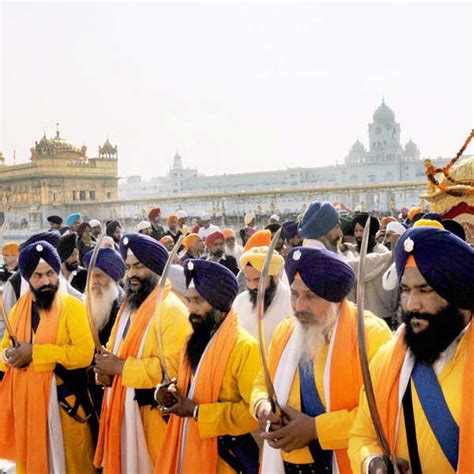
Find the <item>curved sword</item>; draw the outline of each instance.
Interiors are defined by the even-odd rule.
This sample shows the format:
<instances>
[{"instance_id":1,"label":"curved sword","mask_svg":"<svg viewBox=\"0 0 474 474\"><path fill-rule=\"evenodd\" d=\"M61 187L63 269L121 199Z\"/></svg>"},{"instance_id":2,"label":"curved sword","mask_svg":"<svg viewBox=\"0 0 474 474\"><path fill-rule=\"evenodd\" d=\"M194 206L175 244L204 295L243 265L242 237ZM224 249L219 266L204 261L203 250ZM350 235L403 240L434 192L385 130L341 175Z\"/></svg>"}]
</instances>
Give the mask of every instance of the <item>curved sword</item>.
<instances>
[{"instance_id":1,"label":"curved sword","mask_svg":"<svg viewBox=\"0 0 474 474\"><path fill-rule=\"evenodd\" d=\"M281 227L274 235L264 262L264 265L261 272L258 288L256 308L256 312L258 336L259 350L262 363L264 376L269 400L275 413L281 417L282 411L278 403L276 392L272 381L267 358L267 353L264 329L264 310L265 288L266 281L273 253L281 233L282 229Z\"/></svg>"},{"instance_id":2,"label":"curved sword","mask_svg":"<svg viewBox=\"0 0 474 474\"><path fill-rule=\"evenodd\" d=\"M357 327L358 333L359 355L360 362L363 381L370 414L380 447L382 448L384 460L388 469L388 473L398 472L395 461L395 457L392 453L383 428L376 402L369 366L365 329L364 312L364 300L365 292L364 269L367 252L371 217L369 216L364 228L360 254L357 281Z\"/></svg>"}]
</instances>

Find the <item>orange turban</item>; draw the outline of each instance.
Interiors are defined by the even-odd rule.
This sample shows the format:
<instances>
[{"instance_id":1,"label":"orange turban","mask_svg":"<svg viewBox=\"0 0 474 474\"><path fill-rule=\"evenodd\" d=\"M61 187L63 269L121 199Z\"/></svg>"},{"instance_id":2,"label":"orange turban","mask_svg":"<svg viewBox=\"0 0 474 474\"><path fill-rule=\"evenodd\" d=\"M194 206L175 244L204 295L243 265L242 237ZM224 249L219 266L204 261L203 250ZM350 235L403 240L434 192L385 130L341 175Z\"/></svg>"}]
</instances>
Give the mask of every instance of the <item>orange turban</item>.
<instances>
[{"instance_id":1,"label":"orange turban","mask_svg":"<svg viewBox=\"0 0 474 474\"><path fill-rule=\"evenodd\" d=\"M229 238L234 237L234 239L236 235L234 230L227 228L223 230L223 233L226 239Z\"/></svg>"},{"instance_id":2,"label":"orange turban","mask_svg":"<svg viewBox=\"0 0 474 474\"><path fill-rule=\"evenodd\" d=\"M251 235L244 247L244 252L246 252L252 248L257 247L262 247L264 246L269 247L271 243L272 237L271 230L266 229L255 232L255 233Z\"/></svg>"},{"instance_id":3,"label":"orange turban","mask_svg":"<svg viewBox=\"0 0 474 474\"><path fill-rule=\"evenodd\" d=\"M225 236L224 236L223 232L219 231L215 231L208 236L207 237L205 242L208 249L213 245L216 240L220 239L223 241L225 240Z\"/></svg>"},{"instance_id":4,"label":"orange turban","mask_svg":"<svg viewBox=\"0 0 474 474\"><path fill-rule=\"evenodd\" d=\"M381 224L384 228L385 227L391 222L397 222L397 221L394 217L390 216L386 216L381 219Z\"/></svg>"},{"instance_id":5,"label":"orange turban","mask_svg":"<svg viewBox=\"0 0 474 474\"><path fill-rule=\"evenodd\" d=\"M5 256L19 256L19 244L15 242L11 242L4 245L2 249L2 255Z\"/></svg>"},{"instance_id":6,"label":"orange turban","mask_svg":"<svg viewBox=\"0 0 474 474\"><path fill-rule=\"evenodd\" d=\"M174 215L170 215L167 219L167 221L168 225L173 222L178 222L179 220L178 216Z\"/></svg>"},{"instance_id":7,"label":"orange turban","mask_svg":"<svg viewBox=\"0 0 474 474\"><path fill-rule=\"evenodd\" d=\"M154 208L149 211L148 216L150 220L154 220L161 212L160 208Z\"/></svg>"},{"instance_id":8,"label":"orange turban","mask_svg":"<svg viewBox=\"0 0 474 474\"><path fill-rule=\"evenodd\" d=\"M410 221L418 214L423 212L424 211L420 208L422 207L412 207L408 212L407 216Z\"/></svg>"},{"instance_id":9,"label":"orange turban","mask_svg":"<svg viewBox=\"0 0 474 474\"><path fill-rule=\"evenodd\" d=\"M183 247L184 247L187 249L191 248L194 244L200 240L201 240L200 236L196 233L190 233L183 239L182 243Z\"/></svg>"}]
</instances>

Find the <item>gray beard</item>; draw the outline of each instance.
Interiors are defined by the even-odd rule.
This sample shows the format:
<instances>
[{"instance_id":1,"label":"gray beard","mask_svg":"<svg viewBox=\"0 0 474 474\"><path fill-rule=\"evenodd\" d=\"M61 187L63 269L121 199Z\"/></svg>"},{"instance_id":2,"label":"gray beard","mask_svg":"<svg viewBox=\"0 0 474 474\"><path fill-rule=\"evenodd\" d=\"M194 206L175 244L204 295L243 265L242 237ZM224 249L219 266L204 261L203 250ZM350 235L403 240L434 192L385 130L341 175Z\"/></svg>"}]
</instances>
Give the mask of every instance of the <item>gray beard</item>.
<instances>
[{"instance_id":1,"label":"gray beard","mask_svg":"<svg viewBox=\"0 0 474 474\"><path fill-rule=\"evenodd\" d=\"M106 289L100 295L92 291L91 308L96 327L99 332L105 327L109 320L111 310L115 300L118 298L119 294L118 288L115 282L111 281Z\"/></svg>"}]
</instances>

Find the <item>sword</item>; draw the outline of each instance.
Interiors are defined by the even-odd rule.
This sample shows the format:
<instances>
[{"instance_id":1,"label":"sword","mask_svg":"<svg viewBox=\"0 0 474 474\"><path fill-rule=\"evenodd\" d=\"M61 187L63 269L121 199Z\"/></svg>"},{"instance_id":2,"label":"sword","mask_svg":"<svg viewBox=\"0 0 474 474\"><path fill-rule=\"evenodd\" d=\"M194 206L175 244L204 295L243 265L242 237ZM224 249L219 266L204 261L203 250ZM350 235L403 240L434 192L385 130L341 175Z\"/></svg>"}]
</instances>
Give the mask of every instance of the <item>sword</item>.
<instances>
[{"instance_id":1,"label":"sword","mask_svg":"<svg viewBox=\"0 0 474 474\"><path fill-rule=\"evenodd\" d=\"M259 350L262 363L265 382L269 400L275 413L280 416L283 414L280 406L279 406L274 386L272 381L267 359L267 354L263 320L264 316L265 285L273 253L281 233L282 229L281 227L274 235L264 262L259 281L257 297L256 312L258 336Z\"/></svg>"},{"instance_id":2,"label":"sword","mask_svg":"<svg viewBox=\"0 0 474 474\"><path fill-rule=\"evenodd\" d=\"M378 442L383 452L383 457L389 474L399 472L396 466L395 457L391 450L384 431L377 406L369 367L366 339L365 331L364 310L364 297L365 293L364 268L367 252L371 217L369 216L364 228L360 254L357 281L357 326L358 334L359 354L362 376L366 395L370 414L376 434Z\"/></svg>"},{"instance_id":3,"label":"sword","mask_svg":"<svg viewBox=\"0 0 474 474\"><path fill-rule=\"evenodd\" d=\"M101 234L97 240L97 242L92 254L91 260L90 260L87 271L88 271L86 283L86 309L88 320L95 346L96 352L101 352L102 348L99 337L98 332L92 312L91 304L92 292L92 272L95 267L98 255L101 245L103 239L106 234Z\"/></svg>"},{"instance_id":4,"label":"sword","mask_svg":"<svg viewBox=\"0 0 474 474\"><path fill-rule=\"evenodd\" d=\"M12 328L10 324L8 316L2 298L0 298L0 310L3 321L4 321L5 327L10 337L12 343L15 348L19 346L18 340L17 340L15 336Z\"/></svg>"},{"instance_id":5,"label":"sword","mask_svg":"<svg viewBox=\"0 0 474 474\"><path fill-rule=\"evenodd\" d=\"M157 314L160 305L163 299L166 282L171 266L185 236L181 235L175 244L168 258L158 284L159 287L157 295L155 311L155 315ZM163 337L161 329L161 316L158 319L157 349L157 350L163 377L165 383L161 385L169 384L171 380L168 374L164 350Z\"/></svg>"}]
</instances>

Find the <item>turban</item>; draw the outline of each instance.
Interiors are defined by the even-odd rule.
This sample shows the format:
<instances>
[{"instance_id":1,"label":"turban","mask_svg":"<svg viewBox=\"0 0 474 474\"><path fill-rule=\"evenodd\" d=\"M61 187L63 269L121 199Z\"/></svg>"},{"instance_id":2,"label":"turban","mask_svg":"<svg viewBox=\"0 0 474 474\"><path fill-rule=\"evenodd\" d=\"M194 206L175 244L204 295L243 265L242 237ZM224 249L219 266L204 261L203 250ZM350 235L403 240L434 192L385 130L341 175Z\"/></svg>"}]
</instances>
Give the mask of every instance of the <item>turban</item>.
<instances>
[{"instance_id":1,"label":"turban","mask_svg":"<svg viewBox=\"0 0 474 474\"><path fill-rule=\"evenodd\" d=\"M51 244L46 241L38 241L31 244L22 249L20 253L18 264L21 275L24 279L29 280L31 276L37 267L41 258L48 263L54 271L58 274L60 273L61 263L59 256L55 248Z\"/></svg>"},{"instance_id":2,"label":"turban","mask_svg":"<svg viewBox=\"0 0 474 474\"><path fill-rule=\"evenodd\" d=\"M111 248L101 248L97 254L96 267L103 271L105 273L113 280L117 282L124 276L126 267L123 259L119 252ZM92 256L94 250L90 250L84 257L84 266L88 269Z\"/></svg>"},{"instance_id":3,"label":"turban","mask_svg":"<svg viewBox=\"0 0 474 474\"><path fill-rule=\"evenodd\" d=\"M137 232L139 232L148 228L151 228L151 224L149 221L145 220L141 221L137 224Z\"/></svg>"},{"instance_id":4,"label":"turban","mask_svg":"<svg viewBox=\"0 0 474 474\"><path fill-rule=\"evenodd\" d=\"M386 228L386 234L391 233L393 233L398 235L402 235L406 230L406 229L400 222L396 221L394 222L389 222Z\"/></svg>"},{"instance_id":5,"label":"turban","mask_svg":"<svg viewBox=\"0 0 474 474\"><path fill-rule=\"evenodd\" d=\"M276 224L269 224L264 228L270 231L272 235L278 231L282 226L280 224L274 223ZM281 232L284 233L284 230Z\"/></svg>"},{"instance_id":6,"label":"turban","mask_svg":"<svg viewBox=\"0 0 474 474\"><path fill-rule=\"evenodd\" d=\"M287 239L290 239L298 235L298 223L295 221L288 221L282 224L282 225L285 235Z\"/></svg>"},{"instance_id":7,"label":"turban","mask_svg":"<svg viewBox=\"0 0 474 474\"><path fill-rule=\"evenodd\" d=\"M326 234L338 224L339 220L339 214L335 207L328 202L313 202L308 207L298 228L298 232L301 237L308 239L314 239L322 236Z\"/></svg>"},{"instance_id":8,"label":"turban","mask_svg":"<svg viewBox=\"0 0 474 474\"><path fill-rule=\"evenodd\" d=\"M474 249L461 239L448 231L432 227L415 227L408 230L401 236L395 251L395 260L399 282L401 279L408 259L412 254L418 269L430 286L443 298L459 308L472 310L474 306Z\"/></svg>"},{"instance_id":9,"label":"turban","mask_svg":"<svg viewBox=\"0 0 474 474\"><path fill-rule=\"evenodd\" d=\"M168 225L173 222L178 222L179 219L178 216L174 215L170 215L167 219L167 221Z\"/></svg>"},{"instance_id":10,"label":"turban","mask_svg":"<svg viewBox=\"0 0 474 474\"><path fill-rule=\"evenodd\" d=\"M255 214L251 212L247 213L246 213L244 217L244 223L247 227L254 219L255 221Z\"/></svg>"},{"instance_id":11,"label":"turban","mask_svg":"<svg viewBox=\"0 0 474 474\"><path fill-rule=\"evenodd\" d=\"M201 237L196 233L190 233L183 239L182 244L186 249L187 249L191 248L194 244L200 240L201 240Z\"/></svg>"},{"instance_id":12,"label":"turban","mask_svg":"<svg viewBox=\"0 0 474 474\"><path fill-rule=\"evenodd\" d=\"M275 220L278 224L280 220L280 217L277 215L275 214L269 217L271 218L268 220Z\"/></svg>"},{"instance_id":13,"label":"turban","mask_svg":"<svg viewBox=\"0 0 474 474\"><path fill-rule=\"evenodd\" d=\"M100 221L96 219L93 219L89 221L89 223L92 229L93 228L101 225Z\"/></svg>"},{"instance_id":14,"label":"turban","mask_svg":"<svg viewBox=\"0 0 474 474\"><path fill-rule=\"evenodd\" d=\"M117 228L121 228L121 225L119 221L117 220L113 220L109 222L106 227L106 235L112 237Z\"/></svg>"},{"instance_id":15,"label":"turban","mask_svg":"<svg viewBox=\"0 0 474 474\"><path fill-rule=\"evenodd\" d=\"M179 210L176 212L176 216L180 219L187 218L188 216L189 215L185 212L187 211L181 210Z\"/></svg>"},{"instance_id":16,"label":"turban","mask_svg":"<svg viewBox=\"0 0 474 474\"><path fill-rule=\"evenodd\" d=\"M255 247L247 251L241 255L240 259L240 263L242 268L249 264L254 268L260 272L262 272L265 260L270 247L264 246L262 247ZM269 275L275 276L279 274L285 262L284 258L279 255L277 251L273 251L273 253L269 269Z\"/></svg>"},{"instance_id":17,"label":"turban","mask_svg":"<svg viewBox=\"0 0 474 474\"><path fill-rule=\"evenodd\" d=\"M425 213L424 215L423 213L422 219L426 219L433 220L440 222L442 222L442 216L438 213Z\"/></svg>"},{"instance_id":18,"label":"turban","mask_svg":"<svg viewBox=\"0 0 474 474\"><path fill-rule=\"evenodd\" d=\"M433 227L441 229L445 229L444 228L443 224L439 221L437 220L427 219L423 217L415 222L413 226L414 227L420 227L425 226Z\"/></svg>"},{"instance_id":19,"label":"turban","mask_svg":"<svg viewBox=\"0 0 474 474\"><path fill-rule=\"evenodd\" d=\"M150 210L148 214L148 218L151 220L154 220L157 216L161 214L161 209L159 208L154 208Z\"/></svg>"},{"instance_id":20,"label":"turban","mask_svg":"<svg viewBox=\"0 0 474 474\"><path fill-rule=\"evenodd\" d=\"M20 245L15 242L11 242L6 244L2 247L2 255L5 256L18 256L19 254L19 249Z\"/></svg>"},{"instance_id":21,"label":"turban","mask_svg":"<svg viewBox=\"0 0 474 474\"><path fill-rule=\"evenodd\" d=\"M340 222L343 235L353 235L353 230L352 217L347 214L340 214L339 219Z\"/></svg>"},{"instance_id":22,"label":"turban","mask_svg":"<svg viewBox=\"0 0 474 474\"><path fill-rule=\"evenodd\" d=\"M184 265L184 272L186 280L186 286L188 289L192 280L197 292L214 308L226 313L230 311L232 304L238 293L238 283L236 278L232 272L221 264L215 262L198 259L187 259Z\"/></svg>"},{"instance_id":23,"label":"turban","mask_svg":"<svg viewBox=\"0 0 474 474\"><path fill-rule=\"evenodd\" d=\"M57 250L62 263L63 262L72 255L73 252L76 247L77 237L75 233L70 233L61 237L58 241Z\"/></svg>"},{"instance_id":24,"label":"turban","mask_svg":"<svg viewBox=\"0 0 474 474\"><path fill-rule=\"evenodd\" d=\"M446 219L442 221L442 223L445 229L451 232L456 235L463 240L466 241L466 236L465 231L462 225L456 221L450 219Z\"/></svg>"},{"instance_id":25,"label":"turban","mask_svg":"<svg viewBox=\"0 0 474 474\"><path fill-rule=\"evenodd\" d=\"M174 239L170 236L169 235L165 235L158 241L164 245L168 243L169 243L173 242L174 244Z\"/></svg>"},{"instance_id":26,"label":"turban","mask_svg":"<svg viewBox=\"0 0 474 474\"><path fill-rule=\"evenodd\" d=\"M352 220L353 228L357 224L362 225L360 226L365 227L367 221L369 216L369 214L365 212L362 212L355 215ZM373 236L377 233L380 227L380 225L378 219L372 216L371 217L369 233L369 234Z\"/></svg>"},{"instance_id":27,"label":"turban","mask_svg":"<svg viewBox=\"0 0 474 474\"><path fill-rule=\"evenodd\" d=\"M74 213L70 215L69 215L66 220L66 224L68 227L72 227L72 226L76 221L80 221L81 217L80 213Z\"/></svg>"},{"instance_id":28,"label":"turban","mask_svg":"<svg viewBox=\"0 0 474 474\"><path fill-rule=\"evenodd\" d=\"M80 239L84 233L88 228L90 229L92 228L89 222L82 222L79 226L77 233Z\"/></svg>"},{"instance_id":29,"label":"turban","mask_svg":"<svg viewBox=\"0 0 474 474\"><path fill-rule=\"evenodd\" d=\"M272 239L270 230L266 229L265 230L261 230L254 233L250 236L244 247L244 253L254 247L258 247L265 246L269 247Z\"/></svg>"},{"instance_id":30,"label":"turban","mask_svg":"<svg viewBox=\"0 0 474 474\"><path fill-rule=\"evenodd\" d=\"M396 221L395 217L390 216L386 216L381 219L381 225L386 227L390 222L396 222Z\"/></svg>"},{"instance_id":31,"label":"turban","mask_svg":"<svg viewBox=\"0 0 474 474\"><path fill-rule=\"evenodd\" d=\"M47 221L52 224L62 225L63 220L60 216L52 215L47 217Z\"/></svg>"},{"instance_id":32,"label":"turban","mask_svg":"<svg viewBox=\"0 0 474 474\"><path fill-rule=\"evenodd\" d=\"M137 259L150 270L159 275L162 275L165 266L168 259L168 252L164 246L151 237L137 233L127 233L122 238L120 242L120 253L123 259L126 260L128 250L130 250Z\"/></svg>"},{"instance_id":33,"label":"turban","mask_svg":"<svg viewBox=\"0 0 474 474\"><path fill-rule=\"evenodd\" d=\"M355 281L355 275L351 267L347 264L345 260L333 252L327 250L308 247L296 247L290 251L286 261L285 268L290 284L294 281L297 272L306 286L313 292L320 297L331 302L340 302L350 293Z\"/></svg>"},{"instance_id":34,"label":"turban","mask_svg":"<svg viewBox=\"0 0 474 474\"><path fill-rule=\"evenodd\" d=\"M412 221L414 217L418 214L422 213L424 211L420 208L422 207L413 207L408 211L407 216L408 220Z\"/></svg>"},{"instance_id":35,"label":"turban","mask_svg":"<svg viewBox=\"0 0 474 474\"><path fill-rule=\"evenodd\" d=\"M225 237L223 232L219 231L215 231L208 236L207 237L205 242L208 249L214 244L216 240L221 239L223 242L225 239Z\"/></svg>"},{"instance_id":36,"label":"turban","mask_svg":"<svg viewBox=\"0 0 474 474\"><path fill-rule=\"evenodd\" d=\"M50 231L38 233L31 236L24 242L20 246L20 252L24 248L33 243L40 241L45 241L49 243L54 247L58 245L61 235L58 231L54 230L55 231Z\"/></svg>"},{"instance_id":37,"label":"turban","mask_svg":"<svg viewBox=\"0 0 474 474\"><path fill-rule=\"evenodd\" d=\"M202 213L200 217L202 221L207 221L211 219L211 215L208 213Z\"/></svg>"},{"instance_id":38,"label":"turban","mask_svg":"<svg viewBox=\"0 0 474 474\"><path fill-rule=\"evenodd\" d=\"M223 230L223 234L226 239L229 238L235 238L236 235L234 230L228 228Z\"/></svg>"}]
</instances>

